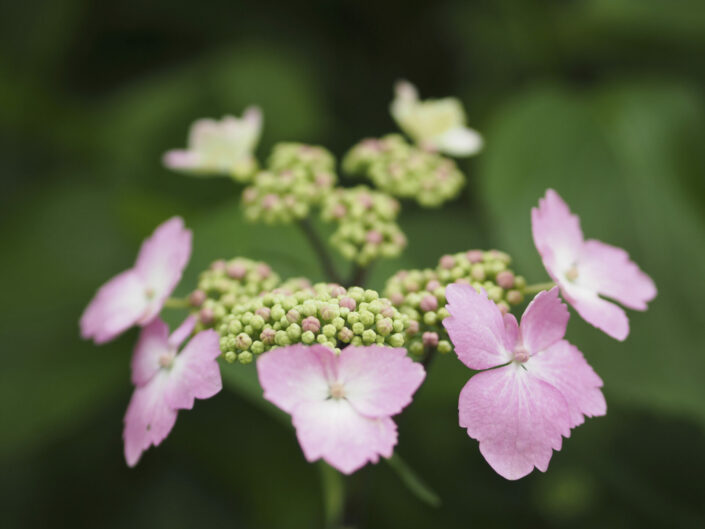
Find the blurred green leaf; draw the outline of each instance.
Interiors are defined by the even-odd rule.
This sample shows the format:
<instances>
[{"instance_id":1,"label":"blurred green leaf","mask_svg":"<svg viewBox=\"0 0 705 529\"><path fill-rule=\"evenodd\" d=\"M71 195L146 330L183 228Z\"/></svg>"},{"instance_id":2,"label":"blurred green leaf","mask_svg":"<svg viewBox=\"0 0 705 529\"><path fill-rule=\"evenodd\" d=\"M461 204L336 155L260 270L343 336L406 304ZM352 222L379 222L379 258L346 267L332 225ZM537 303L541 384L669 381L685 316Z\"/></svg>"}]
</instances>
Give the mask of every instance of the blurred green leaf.
<instances>
[{"instance_id":1,"label":"blurred green leaf","mask_svg":"<svg viewBox=\"0 0 705 529\"><path fill-rule=\"evenodd\" d=\"M683 153L694 144L689 139L705 122L702 100L682 86L654 83L611 84L586 95L555 87L538 88L508 104L496 118L488 134L487 148L482 169L482 192L488 203L491 225L499 243L516 258L517 269L536 282L546 279L530 234L530 210L549 186L555 188L581 217L585 235L626 248L638 264L654 278L660 293L646 313L630 312L632 331L625 344L615 342L574 315L569 326L569 338L579 346L604 379L606 395L634 404L692 415L705 422L705 388L701 376L705 368L705 357L700 353L702 338L696 334L701 322L705 283L696 277L705 267L705 229L696 209L704 205L686 192L686 184L702 163L703 151Z\"/></svg>"}]
</instances>

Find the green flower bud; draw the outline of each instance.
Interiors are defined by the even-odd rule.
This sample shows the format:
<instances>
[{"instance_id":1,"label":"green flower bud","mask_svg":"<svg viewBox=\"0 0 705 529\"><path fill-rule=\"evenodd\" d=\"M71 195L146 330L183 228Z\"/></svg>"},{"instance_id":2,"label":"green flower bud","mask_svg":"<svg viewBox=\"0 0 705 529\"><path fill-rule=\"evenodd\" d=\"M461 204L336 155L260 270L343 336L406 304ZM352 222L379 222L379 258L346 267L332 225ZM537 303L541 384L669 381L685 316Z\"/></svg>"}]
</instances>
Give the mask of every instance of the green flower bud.
<instances>
[{"instance_id":1,"label":"green flower bud","mask_svg":"<svg viewBox=\"0 0 705 529\"><path fill-rule=\"evenodd\" d=\"M229 351L224 354L226 362L230 363L230 364L234 363L237 359L237 355L234 351Z\"/></svg>"},{"instance_id":2,"label":"green flower bud","mask_svg":"<svg viewBox=\"0 0 705 529\"><path fill-rule=\"evenodd\" d=\"M252 362L253 358L253 356L251 352L248 351L244 351L240 353L237 356L238 361L242 364L248 364Z\"/></svg>"},{"instance_id":3,"label":"green flower bud","mask_svg":"<svg viewBox=\"0 0 705 529\"><path fill-rule=\"evenodd\" d=\"M445 354L451 351L452 349L451 343L447 340L440 340L438 344L437 349L439 353L444 354Z\"/></svg>"},{"instance_id":4,"label":"green flower bud","mask_svg":"<svg viewBox=\"0 0 705 529\"><path fill-rule=\"evenodd\" d=\"M302 334L301 339L304 344L308 345L312 344L315 341L316 337L314 333L310 331L306 331Z\"/></svg>"}]
</instances>

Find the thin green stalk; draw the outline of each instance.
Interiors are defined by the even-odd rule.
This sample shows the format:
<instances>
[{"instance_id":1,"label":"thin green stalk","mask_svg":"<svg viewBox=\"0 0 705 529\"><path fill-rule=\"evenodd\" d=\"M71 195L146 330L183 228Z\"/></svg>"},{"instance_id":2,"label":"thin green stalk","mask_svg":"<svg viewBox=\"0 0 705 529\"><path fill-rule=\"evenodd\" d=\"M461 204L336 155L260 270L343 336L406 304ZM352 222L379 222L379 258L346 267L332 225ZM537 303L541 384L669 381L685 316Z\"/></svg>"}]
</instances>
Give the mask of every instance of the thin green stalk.
<instances>
[{"instance_id":1,"label":"thin green stalk","mask_svg":"<svg viewBox=\"0 0 705 529\"><path fill-rule=\"evenodd\" d=\"M319 237L308 218L303 218L297 224L306 237L317 256L322 267L329 281L340 284L344 282L335 267L332 259L328 253L325 246Z\"/></svg>"},{"instance_id":2,"label":"thin green stalk","mask_svg":"<svg viewBox=\"0 0 705 529\"><path fill-rule=\"evenodd\" d=\"M551 289L555 286L555 282L549 281L551 282L540 283L526 286L523 291L526 294L535 294L542 291Z\"/></svg>"},{"instance_id":3,"label":"thin green stalk","mask_svg":"<svg viewBox=\"0 0 705 529\"><path fill-rule=\"evenodd\" d=\"M391 458L385 460L397 474L401 480L406 486L416 497L432 507L439 507L441 504L441 499L436 492L431 489L395 451Z\"/></svg>"},{"instance_id":4,"label":"thin green stalk","mask_svg":"<svg viewBox=\"0 0 705 529\"><path fill-rule=\"evenodd\" d=\"M179 309L186 308L190 308L191 306L188 298L169 298L165 301L164 306L166 308L174 308Z\"/></svg>"},{"instance_id":5,"label":"thin green stalk","mask_svg":"<svg viewBox=\"0 0 705 529\"><path fill-rule=\"evenodd\" d=\"M323 498L325 529L341 529L343 523L343 519L345 504L345 489L344 476L322 460L319 464Z\"/></svg>"}]
</instances>

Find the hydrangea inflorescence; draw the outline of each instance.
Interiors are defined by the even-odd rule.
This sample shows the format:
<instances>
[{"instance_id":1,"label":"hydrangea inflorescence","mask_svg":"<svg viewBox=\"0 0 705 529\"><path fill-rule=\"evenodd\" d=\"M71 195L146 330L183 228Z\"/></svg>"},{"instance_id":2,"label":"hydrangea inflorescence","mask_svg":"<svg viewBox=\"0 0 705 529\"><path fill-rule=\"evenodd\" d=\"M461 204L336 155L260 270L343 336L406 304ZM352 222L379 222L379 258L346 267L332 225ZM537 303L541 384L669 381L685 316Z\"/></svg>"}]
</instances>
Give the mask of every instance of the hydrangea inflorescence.
<instances>
[{"instance_id":1,"label":"hydrangea inflorescence","mask_svg":"<svg viewBox=\"0 0 705 529\"><path fill-rule=\"evenodd\" d=\"M331 153L322 147L296 143L278 143L274 148L268 160L267 169L256 173L253 184L243 191L243 201L246 219L253 221L262 221L273 224L290 222L307 217L312 206L318 205L335 184L337 180L335 172L335 160Z\"/></svg>"},{"instance_id":2,"label":"hydrangea inflorescence","mask_svg":"<svg viewBox=\"0 0 705 529\"><path fill-rule=\"evenodd\" d=\"M188 149L167 152L163 161L170 168L194 175L227 175L244 188L241 202L246 219L274 224L293 223L303 230L328 277L324 283L298 277L283 281L268 264L241 257L216 261L203 271L187 299L171 298L191 255L191 232L178 216L166 221L143 243L134 266L119 274L100 288L80 319L81 336L104 344L133 326L143 327L131 362L135 390L124 421L125 458L132 467L149 446L160 444L173 428L179 410L191 409L196 399L210 398L222 388L220 356L228 363L256 364L265 398L290 415L306 460L323 460L345 474L392 455L398 434L392 417L410 404L435 354L455 351L461 363L476 371L458 398L459 423L479 445L481 454L499 474L511 480L547 467L553 452L585 418L606 412L601 380L577 348L565 339L569 314L559 295L583 318L619 341L629 334L628 316L621 308L599 296L606 296L629 308L645 311L657 288L622 249L583 237L579 220L555 191L549 190L531 216L534 243L553 282L530 286L510 269L511 259L505 252L475 250L442 256L435 268L399 271L388 280L382 295L364 285L367 270L378 259L398 257L408 241L397 223L402 199L412 199L425 207L437 207L457 196L466 179L450 156L470 156L482 149L482 137L467 126L463 105L454 97L421 101L413 85L401 82L391 107L392 116L410 140L397 133L359 142L343 157L343 173L366 176L375 187L339 185L335 156L322 147L296 143L276 143L263 169L253 154L261 131L262 115L254 106L240 119L198 120L191 129ZM335 226L329 241L354 266L351 280L343 280L310 218L315 214ZM171 306L192 312L171 335L160 313ZM511 311L531 294L535 294L519 323Z\"/></svg>"},{"instance_id":3,"label":"hydrangea inflorescence","mask_svg":"<svg viewBox=\"0 0 705 529\"><path fill-rule=\"evenodd\" d=\"M471 250L466 252L442 256L436 268L419 270L402 270L398 272L387 281L384 293L401 312L420 325L420 332L406 345L414 356L423 356L430 348L436 348L441 353L451 352L452 348L441 322L449 316L446 307L446 288L449 284L460 283L472 285L477 290L484 289L490 298L504 314L512 307L521 303L524 297L523 290L527 284L523 276L517 276L509 267L511 259L508 254L495 250Z\"/></svg>"},{"instance_id":4,"label":"hydrangea inflorescence","mask_svg":"<svg viewBox=\"0 0 705 529\"><path fill-rule=\"evenodd\" d=\"M363 175L370 179L381 190L398 197L416 200L421 205L427 207L436 207L457 196L465 182L465 177L452 160L436 153L427 151L409 144L400 134L391 134L378 139L370 138L364 140L352 148L344 158L343 167L348 173Z\"/></svg>"},{"instance_id":5,"label":"hydrangea inflorescence","mask_svg":"<svg viewBox=\"0 0 705 529\"><path fill-rule=\"evenodd\" d=\"M319 283L309 286L299 280L294 282L254 296L228 307L218 302L213 303L214 310L223 317L200 322L205 327L213 327L220 335L220 346L226 361L248 364L257 356L274 348L295 344L311 345L316 343L327 346L338 352L347 345L386 345L402 348L409 334L413 334L415 328L408 316L400 313L388 299L380 298L376 291L359 287L345 288L336 284Z\"/></svg>"},{"instance_id":6,"label":"hydrangea inflorescence","mask_svg":"<svg viewBox=\"0 0 705 529\"><path fill-rule=\"evenodd\" d=\"M399 202L386 194L371 189L365 186L358 186L353 188L337 188L324 199L321 215L322 220L336 222L337 228L330 239L331 244L346 258L364 266L381 257L389 258L398 256L406 245L407 239L396 222L396 218L400 210Z\"/></svg>"}]
</instances>

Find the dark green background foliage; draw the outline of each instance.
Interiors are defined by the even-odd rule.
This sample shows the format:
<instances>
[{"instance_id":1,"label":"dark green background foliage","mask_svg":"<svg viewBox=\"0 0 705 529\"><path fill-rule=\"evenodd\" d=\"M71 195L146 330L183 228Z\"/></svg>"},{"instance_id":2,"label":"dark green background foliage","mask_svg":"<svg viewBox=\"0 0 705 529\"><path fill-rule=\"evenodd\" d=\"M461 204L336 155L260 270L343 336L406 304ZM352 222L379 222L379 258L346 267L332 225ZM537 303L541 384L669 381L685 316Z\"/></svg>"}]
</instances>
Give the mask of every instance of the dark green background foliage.
<instances>
[{"instance_id":1,"label":"dark green background foliage","mask_svg":"<svg viewBox=\"0 0 705 529\"><path fill-rule=\"evenodd\" d=\"M457 422L457 396L469 373L453 356L439 358L413 404L399 418L399 451L442 496L444 504L438 511L417 502L385 464L366 468L353 478L355 519L364 527L705 527L705 361L703 333L705 287L705 4L699 0L620 0L437 2L235 2L47 1L3 3L0 30L0 109L2 356L0 375L0 524L4 527L297 527L315 527L323 523L318 468L305 462L291 430L282 426L266 403L247 398L230 378L223 393L180 415L175 431L159 449L149 451L136 469L128 471L121 454L122 417L131 391L128 364L136 330L101 348L79 341L77 320L98 284L131 264L141 239L169 215L181 214L195 233L194 255L178 293L185 293L212 258L240 255L269 261L282 276L298 274L321 280L322 273L300 235L292 229L245 225L238 207L239 189L226 180L197 180L170 173L159 165L162 152L184 144L188 124L196 117L238 113L251 102L263 106L265 125L260 157L278 140L295 140L327 145L339 156L359 138L394 130L387 110L393 81L404 76L417 84L424 96L458 95L466 105L471 123L486 135L487 149L479 157L460 163L470 182L462 197L440 210L424 210L405 202L401 222L411 242L402 258L376 267L371 281L378 289L396 268L430 266L441 254L494 245L515 256L515 269L533 281L547 280L530 238L530 210L547 186L554 186L581 216L586 234L624 247L656 281L660 294L647 313L631 313L632 335L621 345L573 316L567 333L603 377L610 413L575 430L545 475L537 472L518 482L506 482L492 471Z\"/></svg>"}]
</instances>

